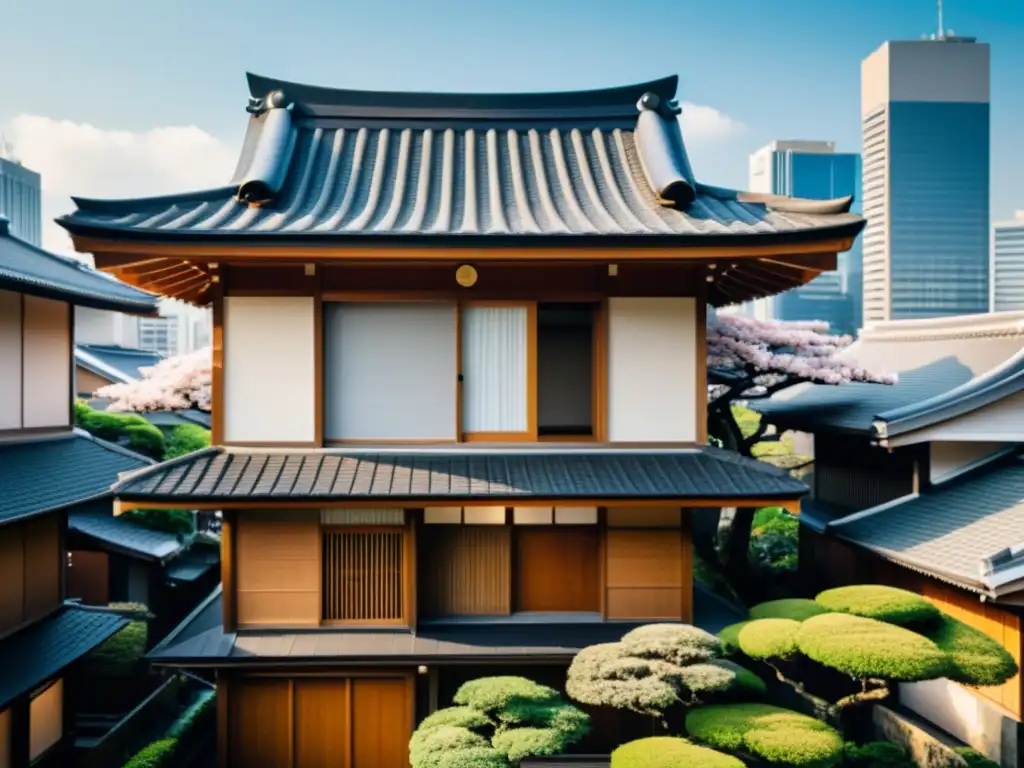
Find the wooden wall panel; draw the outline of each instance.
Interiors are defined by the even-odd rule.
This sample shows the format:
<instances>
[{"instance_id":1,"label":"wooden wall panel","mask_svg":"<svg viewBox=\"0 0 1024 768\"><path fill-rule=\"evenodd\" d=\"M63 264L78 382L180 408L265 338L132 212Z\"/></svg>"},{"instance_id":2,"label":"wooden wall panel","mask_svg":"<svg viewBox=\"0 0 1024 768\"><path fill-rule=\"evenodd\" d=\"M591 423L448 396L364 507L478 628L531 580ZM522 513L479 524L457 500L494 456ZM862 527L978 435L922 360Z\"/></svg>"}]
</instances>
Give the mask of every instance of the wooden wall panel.
<instances>
[{"instance_id":1,"label":"wooden wall panel","mask_svg":"<svg viewBox=\"0 0 1024 768\"><path fill-rule=\"evenodd\" d=\"M237 618L239 626L312 626L320 623L320 541L318 515L316 511L293 511L281 515L247 512L240 513L236 524Z\"/></svg>"},{"instance_id":2,"label":"wooden wall panel","mask_svg":"<svg viewBox=\"0 0 1024 768\"><path fill-rule=\"evenodd\" d=\"M25 521L25 561L26 575L24 588L25 610L24 621L36 619L57 608L62 603L61 586L61 574L63 566L63 555L60 539L60 516L56 514L48 514Z\"/></svg>"},{"instance_id":3,"label":"wooden wall panel","mask_svg":"<svg viewBox=\"0 0 1024 768\"><path fill-rule=\"evenodd\" d=\"M687 621L692 618L692 558L688 518L682 517L685 526L681 529L609 529L606 534L606 611L608 619L677 619Z\"/></svg>"},{"instance_id":4,"label":"wooden wall panel","mask_svg":"<svg viewBox=\"0 0 1024 768\"><path fill-rule=\"evenodd\" d=\"M323 679L295 679L294 684L294 731L295 768L322 768L329 765L338 768L353 768L351 761L349 722L351 714L349 709L351 680L327 678Z\"/></svg>"},{"instance_id":5,"label":"wooden wall panel","mask_svg":"<svg viewBox=\"0 0 1024 768\"><path fill-rule=\"evenodd\" d=\"M607 525L611 528L680 528L683 512L677 507L608 507L607 512Z\"/></svg>"},{"instance_id":6,"label":"wooden wall panel","mask_svg":"<svg viewBox=\"0 0 1024 768\"><path fill-rule=\"evenodd\" d=\"M368 530L348 530L340 529L324 531L322 538L323 585L323 620L350 623L376 624L403 623L409 619L405 614L405 529L376 529Z\"/></svg>"},{"instance_id":7,"label":"wooden wall panel","mask_svg":"<svg viewBox=\"0 0 1024 768\"><path fill-rule=\"evenodd\" d=\"M0 367L0 430L19 429L23 424L23 294L0 290L0 359L2 363Z\"/></svg>"},{"instance_id":8,"label":"wooden wall panel","mask_svg":"<svg viewBox=\"0 0 1024 768\"><path fill-rule=\"evenodd\" d=\"M599 533L596 526L557 526L514 528L515 571L515 609L519 611L600 612L600 584Z\"/></svg>"},{"instance_id":9,"label":"wooden wall panel","mask_svg":"<svg viewBox=\"0 0 1024 768\"><path fill-rule=\"evenodd\" d=\"M282 679L244 679L232 680L229 702L229 765L233 768L282 768L292 765L291 744L290 681Z\"/></svg>"},{"instance_id":10,"label":"wooden wall panel","mask_svg":"<svg viewBox=\"0 0 1024 768\"><path fill-rule=\"evenodd\" d=\"M24 299L23 384L23 427L68 427L71 419L69 403L73 399L71 376L73 345L71 337L70 304L26 295Z\"/></svg>"},{"instance_id":11,"label":"wooden wall panel","mask_svg":"<svg viewBox=\"0 0 1024 768\"><path fill-rule=\"evenodd\" d=\"M24 528L19 523L0 528L0 602L0 636L22 624L24 613Z\"/></svg>"},{"instance_id":12,"label":"wooden wall panel","mask_svg":"<svg viewBox=\"0 0 1024 768\"><path fill-rule=\"evenodd\" d=\"M945 613L984 633L998 642L1011 653L1018 665L1022 665L1021 621L1019 617L989 603L982 603L976 595L963 592L931 580L922 580L921 593ZM993 686L970 689L976 694L1000 705L1020 718L1022 713L1022 679L1020 673L1000 686Z\"/></svg>"},{"instance_id":13,"label":"wooden wall panel","mask_svg":"<svg viewBox=\"0 0 1024 768\"><path fill-rule=\"evenodd\" d=\"M106 606L109 602L109 557L108 553L83 550L72 550L70 554L71 566L67 568L66 588L67 598L79 598L86 605Z\"/></svg>"},{"instance_id":14,"label":"wooden wall panel","mask_svg":"<svg viewBox=\"0 0 1024 768\"><path fill-rule=\"evenodd\" d=\"M503 526L468 526L426 525L419 530L421 544L420 551L429 555L421 558L419 585L421 597L420 611L426 616L480 615L508 615L511 610L511 528Z\"/></svg>"},{"instance_id":15,"label":"wooden wall panel","mask_svg":"<svg viewBox=\"0 0 1024 768\"><path fill-rule=\"evenodd\" d=\"M351 732L353 737L351 766L355 768L374 766L408 766L408 742L413 728L412 715L412 681L405 679L385 679L363 678L352 680L353 690L351 717Z\"/></svg>"},{"instance_id":16,"label":"wooden wall panel","mask_svg":"<svg viewBox=\"0 0 1024 768\"><path fill-rule=\"evenodd\" d=\"M111 381L100 376L80 366L76 366L75 373L75 391L77 395L88 398L92 398L95 392L99 389L112 383Z\"/></svg>"}]
</instances>

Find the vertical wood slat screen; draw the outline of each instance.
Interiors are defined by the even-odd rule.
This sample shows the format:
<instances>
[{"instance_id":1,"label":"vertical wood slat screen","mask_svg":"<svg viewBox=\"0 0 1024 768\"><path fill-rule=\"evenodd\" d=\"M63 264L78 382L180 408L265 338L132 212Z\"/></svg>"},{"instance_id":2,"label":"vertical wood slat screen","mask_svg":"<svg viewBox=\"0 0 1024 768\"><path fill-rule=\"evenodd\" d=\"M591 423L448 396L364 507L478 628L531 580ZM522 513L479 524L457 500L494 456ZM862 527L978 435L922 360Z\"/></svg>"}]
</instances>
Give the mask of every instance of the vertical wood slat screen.
<instances>
[{"instance_id":1,"label":"vertical wood slat screen","mask_svg":"<svg viewBox=\"0 0 1024 768\"><path fill-rule=\"evenodd\" d=\"M325 531L323 535L323 619L329 621L356 622L399 622L404 618L403 569L404 531Z\"/></svg>"},{"instance_id":2,"label":"vertical wood slat screen","mask_svg":"<svg viewBox=\"0 0 1024 768\"><path fill-rule=\"evenodd\" d=\"M423 601L422 608L424 614L434 616L479 615L508 615L511 610L511 530L504 526L437 526L422 531L425 541L424 551L431 552L429 562L424 562L419 582Z\"/></svg>"},{"instance_id":3,"label":"vertical wood slat screen","mask_svg":"<svg viewBox=\"0 0 1024 768\"><path fill-rule=\"evenodd\" d=\"M466 306L462 312L463 431L468 432L526 432L529 428L527 409L528 347L527 335L528 311L526 307Z\"/></svg>"}]
</instances>

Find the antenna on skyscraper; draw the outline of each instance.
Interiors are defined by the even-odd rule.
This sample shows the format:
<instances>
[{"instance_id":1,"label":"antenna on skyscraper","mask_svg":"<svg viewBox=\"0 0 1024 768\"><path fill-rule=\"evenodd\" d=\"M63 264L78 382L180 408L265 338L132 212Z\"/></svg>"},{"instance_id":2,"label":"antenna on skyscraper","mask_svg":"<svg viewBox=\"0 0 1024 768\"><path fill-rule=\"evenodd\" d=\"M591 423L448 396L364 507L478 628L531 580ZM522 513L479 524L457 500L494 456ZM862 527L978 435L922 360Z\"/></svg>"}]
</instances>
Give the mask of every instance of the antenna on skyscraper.
<instances>
[{"instance_id":1,"label":"antenna on skyscraper","mask_svg":"<svg viewBox=\"0 0 1024 768\"><path fill-rule=\"evenodd\" d=\"M938 12L938 22L937 39L941 40L945 38L943 13L943 0L937 0Z\"/></svg>"},{"instance_id":2,"label":"antenna on skyscraper","mask_svg":"<svg viewBox=\"0 0 1024 768\"><path fill-rule=\"evenodd\" d=\"M14 145L7 139L5 135L0 134L0 158L5 159L16 164L20 164L20 162L16 156L14 150Z\"/></svg>"}]
</instances>

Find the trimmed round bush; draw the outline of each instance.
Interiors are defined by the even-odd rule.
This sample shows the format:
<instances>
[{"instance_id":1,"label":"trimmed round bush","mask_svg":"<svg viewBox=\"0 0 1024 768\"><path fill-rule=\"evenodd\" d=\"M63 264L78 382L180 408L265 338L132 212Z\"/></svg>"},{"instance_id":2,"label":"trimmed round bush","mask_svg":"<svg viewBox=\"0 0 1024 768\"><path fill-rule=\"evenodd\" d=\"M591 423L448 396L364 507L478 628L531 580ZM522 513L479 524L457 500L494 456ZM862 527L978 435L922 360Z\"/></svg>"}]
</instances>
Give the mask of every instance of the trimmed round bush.
<instances>
[{"instance_id":1,"label":"trimmed round bush","mask_svg":"<svg viewBox=\"0 0 1024 768\"><path fill-rule=\"evenodd\" d=\"M506 707L515 700L528 700L538 702L555 702L559 697L558 691L525 678L513 676L495 676L476 679L466 682L458 689L453 698L454 704L468 706L484 712L488 712Z\"/></svg>"},{"instance_id":2,"label":"trimmed round bush","mask_svg":"<svg viewBox=\"0 0 1024 768\"><path fill-rule=\"evenodd\" d=\"M718 633L718 637L722 645L723 653L727 655L731 655L739 650L739 642L738 637L739 633L750 621L743 621L725 627Z\"/></svg>"},{"instance_id":3,"label":"trimmed round bush","mask_svg":"<svg viewBox=\"0 0 1024 768\"><path fill-rule=\"evenodd\" d=\"M494 723L487 715L480 711L466 706L456 706L438 710L425 717L420 723L417 730L420 732L424 732L445 726L449 726L473 729L477 728L494 727Z\"/></svg>"},{"instance_id":4,"label":"trimmed round bush","mask_svg":"<svg viewBox=\"0 0 1024 768\"><path fill-rule=\"evenodd\" d=\"M754 606L750 610L750 619L760 619L773 618L790 619L801 622L811 617L829 612L828 610L814 600L798 598L788 598L765 602Z\"/></svg>"},{"instance_id":5,"label":"trimmed round bush","mask_svg":"<svg viewBox=\"0 0 1024 768\"><path fill-rule=\"evenodd\" d=\"M743 762L736 758L692 743L684 739L675 737L649 737L626 743L614 750L611 756L611 768L743 768Z\"/></svg>"},{"instance_id":6,"label":"trimmed round bush","mask_svg":"<svg viewBox=\"0 0 1024 768\"><path fill-rule=\"evenodd\" d=\"M939 619L940 611L932 604L919 595L902 589L881 585L854 585L827 590L817 595L816 602L828 611L855 615L901 626L922 624Z\"/></svg>"},{"instance_id":7,"label":"trimmed round bush","mask_svg":"<svg viewBox=\"0 0 1024 768\"><path fill-rule=\"evenodd\" d=\"M949 656L950 666L946 677L961 683L977 686L1000 685L1019 672L1018 664L1002 645L984 633L943 613L936 627L922 633Z\"/></svg>"},{"instance_id":8,"label":"trimmed round bush","mask_svg":"<svg viewBox=\"0 0 1024 768\"><path fill-rule=\"evenodd\" d=\"M755 700L767 698L767 687L765 683L757 674L735 662L723 659L719 659L709 663L723 668L731 672L735 677L734 682L728 692L728 698L747 700L753 699Z\"/></svg>"},{"instance_id":9,"label":"trimmed round bush","mask_svg":"<svg viewBox=\"0 0 1024 768\"><path fill-rule=\"evenodd\" d=\"M843 768L916 768L916 764L909 754L906 749L894 743L885 741L875 741L859 745L847 743L844 750Z\"/></svg>"},{"instance_id":10,"label":"trimmed round bush","mask_svg":"<svg viewBox=\"0 0 1024 768\"><path fill-rule=\"evenodd\" d=\"M465 728L452 726L440 726L424 732L418 730L413 734L409 746L410 764L415 768L509 768L510 764L504 756L490 746L483 737Z\"/></svg>"},{"instance_id":11,"label":"trimmed round bush","mask_svg":"<svg viewBox=\"0 0 1024 768\"><path fill-rule=\"evenodd\" d=\"M801 652L815 661L858 679L877 678L906 682L922 681L944 677L951 666L948 657L935 643L923 636L904 628L872 619L841 613L819 615L802 623L796 639Z\"/></svg>"},{"instance_id":12,"label":"trimmed round bush","mask_svg":"<svg viewBox=\"0 0 1024 768\"><path fill-rule=\"evenodd\" d=\"M741 703L709 706L694 709L686 716L686 730L693 739L714 748L747 753L769 763L808 768L828 768L839 763L842 758L843 741L839 733L825 723L800 713L764 704Z\"/></svg>"},{"instance_id":13,"label":"trimmed round bush","mask_svg":"<svg viewBox=\"0 0 1024 768\"><path fill-rule=\"evenodd\" d=\"M796 638L801 626L800 622L792 619L778 618L769 618L752 621L740 631L738 638L740 649L750 658L759 660L776 659L788 659L799 653Z\"/></svg>"},{"instance_id":14,"label":"trimmed round bush","mask_svg":"<svg viewBox=\"0 0 1024 768\"><path fill-rule=\"evenodd\" d=\"M627 655L640 658L660 659L682 666L710 660L719 657L722 651L721 643L718 638L702 629L686 624L650 624L636 628L624 635L620 641Z\"/></svg>"}]
</instances>

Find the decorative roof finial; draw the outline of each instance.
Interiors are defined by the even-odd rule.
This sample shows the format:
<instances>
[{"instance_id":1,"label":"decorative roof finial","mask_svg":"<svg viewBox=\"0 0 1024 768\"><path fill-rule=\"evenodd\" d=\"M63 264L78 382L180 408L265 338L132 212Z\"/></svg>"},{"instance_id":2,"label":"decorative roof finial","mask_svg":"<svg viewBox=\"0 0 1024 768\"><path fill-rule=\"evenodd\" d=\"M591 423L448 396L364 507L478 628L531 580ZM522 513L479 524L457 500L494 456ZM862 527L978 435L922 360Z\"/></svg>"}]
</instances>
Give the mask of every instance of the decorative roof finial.
<instances>
[{"instance_id":1,"label":"decorative roof finial","mask_svg":"<svg viewBox=\"0 0 1024 768\"><path fill-rule=\"evenodd\" d=\"M10 222L8 218L2 213L0 213L0 236L5 236L10 234L9 230Z\"/></svg>"},{"instance_id":2,"label":"decorative roof finial","mask_svg":"<svg viewBox=\"0 0 1024 768\"><path fill-rule=\"evenodd\" d=\"M640 111L650 110L655 112L668 119L670 119L680 114L682 111L677 102L663 99L657 94L652 92L646 92L640 99L637 104L637 109Z\"/></svg>"},{"instance_id":3,"label":"decorative roof finial","mask_svg":"<svg viewBox=\"0 0 1024 768\"><path fill-rule=\"evenodd\" d=\"M250 97L246 111L255 116L259 116L272 109L287 108L288 104L285 92L279 89L270 92L264 98L256 98Z\"/></svg>"}]
</instances>

